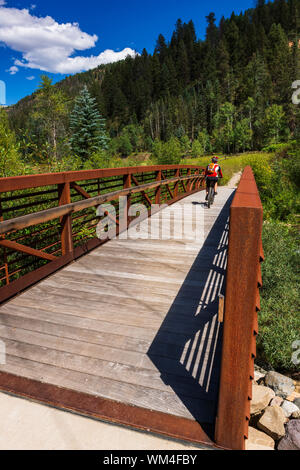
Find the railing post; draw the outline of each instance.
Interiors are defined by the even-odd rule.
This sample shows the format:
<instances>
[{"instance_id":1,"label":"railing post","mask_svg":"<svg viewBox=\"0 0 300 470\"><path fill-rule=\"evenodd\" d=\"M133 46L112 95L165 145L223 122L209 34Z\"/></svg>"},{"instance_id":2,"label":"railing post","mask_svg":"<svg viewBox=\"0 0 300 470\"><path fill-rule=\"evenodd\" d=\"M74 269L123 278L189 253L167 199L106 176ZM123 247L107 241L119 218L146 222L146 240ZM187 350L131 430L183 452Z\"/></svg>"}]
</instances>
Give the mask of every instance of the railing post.
<instances>
[{"instance_id":1,"label":"railing post","mask_svg":"<svg viewBox=\"0 0 300 470\"><path fill-rule=\"evenodd\" d=\"M128 174L123 176L123 185L124 189L126 189L130 188L132 183L131 180L131 174ZM128 195L127 198L127 210L126 208L127 216L127 227L128 229L131 219L128 214L131 203L131 195Z\"/></svg>"},{"instance_id":2,"label":"railing post","mask_svg":"<svg viewBox=\"0 0 300 470\"><path fill-rule=\"evenodd\" d=\"M200 181L198 177L195 181L195 190L198 190L199 189ZM199 170L198 168L195 172L196 173L194 174L199 176Z\"/></svg>"},{"instance_id":3,"label":"railing post","mask_svg":"<svg viewBox=\"0 0 300 470\"><path fill-rule=\"evenodd\" d=\"M158 186L155 190L155 204L159 205L160 204L161 192L161 186ZM162 175L161 170L160 170L156 172L156 181L161 181L162 177Z\"/></svg>"},{"instance_id":4,"label":"railing post","mask_svg":"<svg viewBox=\"0 0 300 470\"><path fill-rule=\"evenodd\" d=\"M178 196L179 181L175 183L174 188L174 198L175 200ZM175 173L175 177L180 177L180 169L178 168Z\"/></svg>"},{"instance_id":5,"label":"railing post","mask_svg":"<svg viewBox=\"0 0 300 470\"><path fill-rule=\"evenodd\" d=\"M72 224L72 218L70 213L60 218L61 228L61 244L62 256L73 252L74 247L73 247ZM58 188L59 206L71 203L70 183L58 184Z\"/></svg>"},{"instance_id":6,"label":"railing post","mask_svg":"<svg viewBox=\"0 0 300 470\"><path fill-rule=\"evenodd\" d=\"M254 376L254 361L256 353L255 349L257 330L257 312L259 308L259 284L261 241L263 214L262 207L251 168L247 167L244 173L230 209L230 221L228 255L226 278L225 311L218 410L217 414L215 438L217 444L226 448L237 450L245 450L245 441L248 437L248 429L250 417L250 402L252 398L252 383Z\"/></svg>"},{"instance_id":7,"label":"railing post","mask_svg":"<svg viewBox=\"0 0 300 470\"><path fill-rule=\"evenodd\" d=\"M8 285L10 281L9 278L9 273L8 268L7 257L6 248L2 246L3 254L4 269L5 273L6 285ZM0 198L0 222L4 221L3 220L2 205L1 199L1 195ZM0 237L1 238L5 239L5 235L1 236Z\"/></svg>"},{"instance_id":8,"label":"railing post","mask_svg":"<svg viewBox=\"0 0 300 470\"><path fill-rule=\"evenodd\" d=\"M191 183L189 179L187 182L187 192L190 192ZM191 169L190 167L187 171L187 176L191 176Z\"/></svg>"}]
</instances>

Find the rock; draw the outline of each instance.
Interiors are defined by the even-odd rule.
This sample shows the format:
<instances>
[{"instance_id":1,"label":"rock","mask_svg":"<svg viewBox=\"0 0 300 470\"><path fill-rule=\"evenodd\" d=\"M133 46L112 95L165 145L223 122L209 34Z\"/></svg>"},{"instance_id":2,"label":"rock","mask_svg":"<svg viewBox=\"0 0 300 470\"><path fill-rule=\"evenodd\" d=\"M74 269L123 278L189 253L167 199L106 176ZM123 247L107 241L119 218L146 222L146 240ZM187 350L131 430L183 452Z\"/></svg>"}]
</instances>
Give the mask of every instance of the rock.
<instances>
[{"instance_id":1,"label":"rock","mask_svg":"<svg viewBox=\"0 0 300 470\"><path fill-rule=\"evenodd\" d=\"M280 441L278 445L278 450L300 450L300 421L298 420L291 420L286 426L286 435Z\"/></svg>"},{"instance_id":2,"label":"rock","mask_svg":"<svg viewBox=\"0 0 300 470\"><path fill-rule=\"evenodd\" d=\"M293 402L297 399L299 399L300 398L300 394L295 391L294 391L291 395L286 398L286 400Z\"/></svg>"},{"instance_id":3,"label":"rock","mask_svg":"<svg viewBox=\"0 0 300 470\"><path fill-rule=\"evenodd\" d=\"M276 396L274 396L276 397L272 399L270 403L270 406L278 406L280 407L284 400L283 399L283 398Z\"/></svg>"},{"instance_id":4,"label":"rock","mask_svg":"<svg viewBox=\"0 0 300 470\"><path fill-rule=\"evenodd\" d=\"M292 402L297 406L298 406L299 410L300 408L300 398L294 398L296 399Z\"/></svg>"},{"instance_id":5,"label":"rock","mask_svg":"<svg viewBox=\"0 0 300 470\"><path fill-rule=\"evenodd\" d=\"M285 435L285 431L284 424L286 421L286 417L284 413L283 409L277 406L268 406L262 416L259 420L257 424L258 428L267 434L275 440L278 440Z\"/></svg>"},{"instance_id":6,"label":"rock","mask_svg":"<svg viewBox=\"0 0 300 470\"><path fill-rule=\"evenodd\" d=\"M296 412L293 412L293 414L292 412L291 419L300 419L300 410Z\"/></svg>"},{"instance_id":7,"label":"rock","mask_svg":"<svg viewBox=\"0 0 300 470\"><path fill-rule=\"evenodd\" d=\"M259 413L265 409L269 404L271 400L275 397L275 392L269 388L264 386L258 385L253 385L252 388L252 398L250 411L251 415L254 415Z\"/></svg>"},{"instance_id":8,"label":"rock","mask_svg":"<svg viewBox=\"0 0 300 470\"><path fill-rule=\"evenodd\" d=\"M264 433L258 430L253 427L249 426L248 431L248 439L246 442L246 450L274 450L275 446L275 442L271 437Z\"/></svg>"},{"instance_id":9,"label":"rock","mask_svg":"<svg viewBox=\"0 0 300 470\"><path fill-rule=\"evenodd\" d=\"M286 417L289 418L290 418L293 413L296 412L300 411L298 407L292 402L286 400L285 399L281 405L281 409L282 408L284 412Z\"/></svg>"},{"instance_id":10,"label":"rock","mask_svg":"<svg viewBox=\"0 0 300 470\"><path fill-rule=\"evenodd\" d=\"M258 372L260 371L255 371L254 374L254 378L255 382L259 384L259 383L263 382L264 378L266 374L266 372L264 373Z\"/></svg>"},{"instance_id":11,"label":"rock","mask_svg":"<svg viewBox=\"0 0 300 470\"><path fill-rule=\"evenodd\" d=\"M268 372L256 364L254 364L254 369L255 371L261 373L264 377L267 373Z\"/></svg>"},{"instance_id":12,"label":"rock","mask_svg":"<svg viewBox=\"0 0 300 470\"><path fill-rule=\"evenodd\" d=\"M265 378L265 385L271 388L276 394L276 395L280 396L285 399L289 396L295 391L295 387L294 383L292 379L276 372L272 371L268 372Z\"/></svg>"}]
</instances>

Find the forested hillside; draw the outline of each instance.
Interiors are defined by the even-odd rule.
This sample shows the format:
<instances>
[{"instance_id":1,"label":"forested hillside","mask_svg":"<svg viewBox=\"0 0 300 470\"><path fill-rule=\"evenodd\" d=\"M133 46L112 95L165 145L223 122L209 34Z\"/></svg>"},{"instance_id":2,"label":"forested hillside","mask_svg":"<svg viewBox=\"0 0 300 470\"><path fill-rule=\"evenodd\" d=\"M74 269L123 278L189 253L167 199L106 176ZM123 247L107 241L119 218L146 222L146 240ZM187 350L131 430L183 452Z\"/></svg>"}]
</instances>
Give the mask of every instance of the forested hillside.
<instances>
[{"instance_id":1,"label":"forested hillside","mask_svg":"<svg viewBox=\"0 0 300 470\"><path fill-rule=\"evenodd\" d=\"M153 142L162 141L170 143L170 148L180 147L183 154L190 152L195 156L213 152L233 153L251 149L257 150L271 144L297 137L299 130L299 108L292 103L292 83L300 78L298 38L299 34L298 20L300 9L300 0L277 0L267 3L263 0L259 0L256 7L238 15L233 13L229 19L222 18L217 26L214 12L208 16L205 40L197 38L193 22L184 23L179 19L169 42L160 34L153 55L145 50L134 58L69 77L54 86L44 77L39 90L33 95L24 99L9 110L10 125L15 133L23 156L41 161L45 158L62 158L72 153L70 119L74 106L74 100L86 84L91 97L95 98L98 112L106 121L107 136L110 140L108 147L108 156L116 155L127 156L134 152L153 150Z\"/></svg>"}]
</instances>

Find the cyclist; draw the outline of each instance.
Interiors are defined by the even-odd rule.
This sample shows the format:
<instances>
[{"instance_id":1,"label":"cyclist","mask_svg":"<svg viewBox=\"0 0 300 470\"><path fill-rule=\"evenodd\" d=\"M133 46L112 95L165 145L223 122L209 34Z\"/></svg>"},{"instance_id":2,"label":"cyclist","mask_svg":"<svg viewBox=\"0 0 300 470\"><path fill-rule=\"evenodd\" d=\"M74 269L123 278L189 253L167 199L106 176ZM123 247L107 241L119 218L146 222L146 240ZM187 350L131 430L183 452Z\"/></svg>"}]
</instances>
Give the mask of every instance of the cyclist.
<instances>
[{"instance_id":1,"label":"cyclist","mask_svg":"<svg viewBox=\"0 0 300 470\"><path fill-rule=\"evenodd\" d=\"M218 157L214 157L212 158L212 162L211 164L207 166L205 174L206 180L206 200L208 200L208 194L210 186L213 184L215 185L215 195L217 195L217 191L218 183L219 178L223 178L223 176L221 168L218 163Z\"/></svg>"}]
</instances>

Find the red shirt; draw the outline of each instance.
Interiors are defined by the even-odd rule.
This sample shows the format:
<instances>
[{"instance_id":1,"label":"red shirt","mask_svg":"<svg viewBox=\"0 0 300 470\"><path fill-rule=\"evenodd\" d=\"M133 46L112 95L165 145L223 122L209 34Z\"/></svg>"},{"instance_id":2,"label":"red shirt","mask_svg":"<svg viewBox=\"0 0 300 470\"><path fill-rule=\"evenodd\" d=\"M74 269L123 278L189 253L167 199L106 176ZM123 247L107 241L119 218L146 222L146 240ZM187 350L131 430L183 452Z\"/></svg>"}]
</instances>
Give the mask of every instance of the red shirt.
<instances>
[{"instance_id":1,"label":"red shirt","mask_svg":"<svg viewBox=\"0 0 300 470\"><path fill-rule=\"evenodd\" d=\"M214 164L214 171L213 173L209 172L208 173L208 169L210 165L208 165L205 172L205 176L208 177L215 177L213 178L219 177L223 178L223 176L221 168L218 164Z\"/></svg>"}]
</instances>

